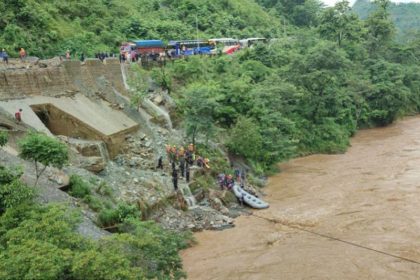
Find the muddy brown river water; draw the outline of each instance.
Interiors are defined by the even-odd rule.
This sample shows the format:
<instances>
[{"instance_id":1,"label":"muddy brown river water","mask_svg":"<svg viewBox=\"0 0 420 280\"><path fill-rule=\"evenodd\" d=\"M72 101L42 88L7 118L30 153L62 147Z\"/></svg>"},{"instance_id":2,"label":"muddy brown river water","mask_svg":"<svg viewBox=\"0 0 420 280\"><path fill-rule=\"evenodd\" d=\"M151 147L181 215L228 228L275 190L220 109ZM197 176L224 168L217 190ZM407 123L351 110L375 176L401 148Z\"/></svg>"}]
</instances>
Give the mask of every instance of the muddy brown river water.
<instances>
[{"instance_id":1,"label":"muddy brown river water","mask_svg":"<svg viewBox=\"0 0 420 280\"><path fill-rule=\"evenodd\" d=\"M420 117L410 117L388 127L360 131L352 140L352 146L345 154L333 155L315 155L296 159L281 165L282 172L270 179L265 198L270 204L270 209L253 212L258 216L243 216L235 220L236 228L219 232L207 231L196 234L197 245L182 252L185 268L190 279L374 279L420 279ZM317 233L339 239L331 239L313 233ZM272 219L280 223L274 223L260 217Z\"/></svg>"}]
</instances>

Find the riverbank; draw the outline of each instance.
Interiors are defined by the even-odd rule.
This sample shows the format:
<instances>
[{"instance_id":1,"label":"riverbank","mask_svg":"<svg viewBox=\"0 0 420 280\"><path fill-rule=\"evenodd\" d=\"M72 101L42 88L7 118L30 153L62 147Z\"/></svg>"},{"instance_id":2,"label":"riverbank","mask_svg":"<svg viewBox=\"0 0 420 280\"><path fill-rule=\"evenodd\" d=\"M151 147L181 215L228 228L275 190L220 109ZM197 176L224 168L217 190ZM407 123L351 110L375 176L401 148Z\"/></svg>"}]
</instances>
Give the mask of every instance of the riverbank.
<instances>
[{"instance_id":1,"label":"riverbank","mask_svg":"<svg viewBox=\"0 0 420 280\"><path fill-rule=\"evenodd\" d=\"M281 165L282 173L270 178L265 199L271 204L270 209L253 212L259 216L282 222L277 224L254 216L243 216L237 219L235 229L218 232L204 232L195 234L198 244L182 253L185 269L191 279L386 279L418 279L420 275L420 265L397 257L420 262L420 249L418 242L420 235L420 187L418 183L420 178L420 117L410 117L388 127L360 131L351 141L352 145L346 154L332 155L315 155L296 159ZM342 240L334 240L312 233L317 233Z\"/></svg>"}]
</instances>

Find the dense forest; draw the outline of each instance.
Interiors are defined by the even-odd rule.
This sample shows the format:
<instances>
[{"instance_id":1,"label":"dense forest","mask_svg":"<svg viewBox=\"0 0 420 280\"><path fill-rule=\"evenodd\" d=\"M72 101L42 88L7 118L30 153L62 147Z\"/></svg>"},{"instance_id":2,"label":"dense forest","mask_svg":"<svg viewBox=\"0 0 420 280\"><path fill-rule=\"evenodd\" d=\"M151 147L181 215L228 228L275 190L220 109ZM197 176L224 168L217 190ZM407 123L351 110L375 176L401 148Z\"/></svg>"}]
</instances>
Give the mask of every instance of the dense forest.
<instances>
[{"instance_id":1,"label":"dense forest","mask_svg":"<svg viewBox=\"0 0 420 280\"><path fill-rule=\"evenodd\" d=\"M390 3L389 9L390 13L392 19L395 24L397 31L397 37L398 41L405 41L413 39L416 36L418 36L420 25L420 3ZM355 2L352 8L355 13L359 15L362 19L366 19L376 8L375 4L368 0L359 0Z\"/></svg>"},{"instance_id":2,"label":"dense forest","mask_svg":"<svg viewBox=\"0 0 420 280\"><path fill-rule=\"evenodd\" d=\"M258 36L275 37L279 35L280 25L279 20L264 11L262 7L251 0L234 1L230 0L217 1L201 0L128 0L124 1L116 0L50 0L44 1L36 0L32 1L24 0L6 0L0 2L0 46L6 47L11 53L16 52L22 47L26 48L29 54L43 57L62 54L69 48L73 53L77 52L91 55L96 51L117 51L120 44L128 39L191 39L191 34L196 34L196 18L198 25L200 37L212 36L217 37L247 37Z\"/></svg>"},{"instance_id":3,"label":"dense forest","mask_svg":"<svg viewBox=\"0 0 420 280\"><path fill-rule=\"evenodd\" d=\"M377 0L374 10L364 19L360 19L352 10L347 1L340 2L333 7L325 8L316 0L126 0L70 0L5 0L0 3L0 45L13 54L21 47L25 47L31 55L50 56L63 53L67 49L88 54L100 51L116 51L120 42L130 38L190 39L198 22L199 37L252 37L263 36L274 39L269 43L242 50L231 56L202 57L198 56L172 62L144 72L163 88L168 90L179 106L172 114L175 126L184 129L189 137L199 139L203 144L207 140L223 143L230 153L243 158L259 174L272 170L277 162L304 154L344 152L349 144L349 138L360 128L389 125L399 117L420 112L420 37L415 37L404 45L396 42L396 29L390 14L390 1ZM119 233L106 238L103 242L88 240L73 231L80 220L79 214L63 210L62 206L43 206L34 201L32 191L18 181L18 171L2 167L0 171L0 279L177 279L183 276L178 250L185 247L190 237L164 231L155 224L136 220L137 210L123 205L113 210L121 223Z\"/></svg>"}]
</instances>

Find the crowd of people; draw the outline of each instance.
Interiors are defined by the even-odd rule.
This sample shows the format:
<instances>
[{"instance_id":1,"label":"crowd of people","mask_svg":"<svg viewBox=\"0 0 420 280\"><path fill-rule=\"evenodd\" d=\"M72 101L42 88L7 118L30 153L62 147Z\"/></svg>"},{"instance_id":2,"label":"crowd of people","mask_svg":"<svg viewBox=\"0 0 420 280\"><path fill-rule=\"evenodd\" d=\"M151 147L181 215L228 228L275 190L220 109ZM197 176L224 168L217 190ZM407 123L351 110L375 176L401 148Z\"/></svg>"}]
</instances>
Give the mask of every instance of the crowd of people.
<instances>
[{"instance_id":1,"label":"crowd of people","mask_svg":"<svg viewBox=\"0 0 420 280\"><path fill-rule=\"evenodd\" d=\"M193 144L189 144L185 149L183 146L178 147L174 145L166 145L166 155L170 165L173 184L175 190L178 190L178 181L179 177L184 178L188 184L190 180L190 167L194 165L195 162L198 166L206 169L210 169L209 160L208 158L204 158L196 155L196 149ZM159 156L157 168L159 169L163 169L163 156Z\"/></svg>"}]
</instances>

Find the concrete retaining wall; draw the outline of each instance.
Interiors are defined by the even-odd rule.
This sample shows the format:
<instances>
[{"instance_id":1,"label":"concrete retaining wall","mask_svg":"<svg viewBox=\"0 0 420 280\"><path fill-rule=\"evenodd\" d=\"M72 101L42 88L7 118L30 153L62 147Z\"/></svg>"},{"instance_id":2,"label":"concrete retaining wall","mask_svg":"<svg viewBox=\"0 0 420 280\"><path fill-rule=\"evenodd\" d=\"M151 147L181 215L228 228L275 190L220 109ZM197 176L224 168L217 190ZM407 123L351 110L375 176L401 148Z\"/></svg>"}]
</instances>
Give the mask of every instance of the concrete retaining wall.
<instances>
[{"instance_id":1,"label":"concrete retaining wall","mask_svg":"<svg viewBox=\"0 0 420 280\"><path fill-rule=\"evenodd\" d=\"M125 92L120 65L118 59L110 58L102 62L97 59L89 59L82 63L78 61L64 61L56 65L52 65L42 68L35 66L28 68L10 69L0 70L0 100L14 99L37 95L52 96L57 96L72 92L80 92L86 95L91 95L100 92L104 93L111 92L115 89L121 93Z\"/></svg>"}]
</instances>

